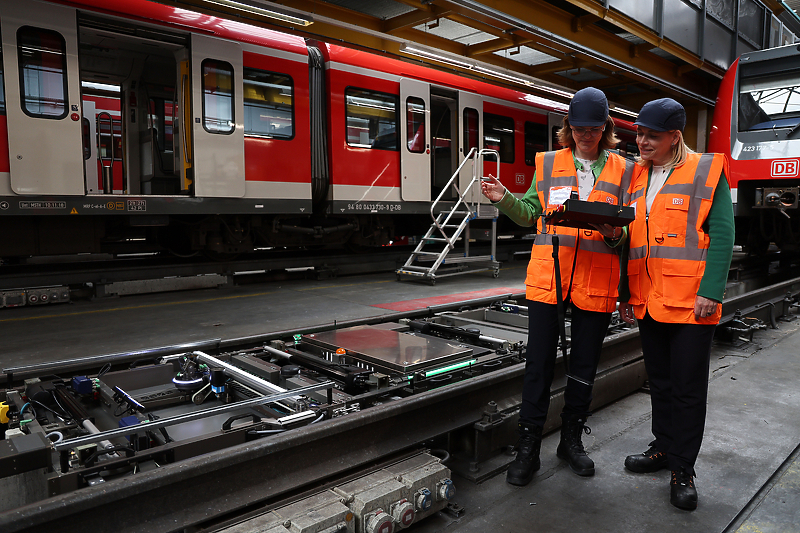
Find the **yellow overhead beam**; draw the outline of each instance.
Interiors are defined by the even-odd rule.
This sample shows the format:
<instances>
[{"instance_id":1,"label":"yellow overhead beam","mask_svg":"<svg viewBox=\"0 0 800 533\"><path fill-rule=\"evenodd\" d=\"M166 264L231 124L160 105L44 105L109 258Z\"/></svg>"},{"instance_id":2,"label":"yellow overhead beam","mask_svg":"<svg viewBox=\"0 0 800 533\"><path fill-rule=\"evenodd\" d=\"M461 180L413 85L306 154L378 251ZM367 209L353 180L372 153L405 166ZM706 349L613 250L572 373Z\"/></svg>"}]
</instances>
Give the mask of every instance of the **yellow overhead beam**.
<instances>
[{"instance_id":1,"label":"yellow overhead beam","mask_svg":"<svg viewBox=\"0 0 800 533\"><path fill-rule=\"evenodd\" d=\"M626 66L632 67L627 74L636 79L653 83L647 76L640 76L637 72L645 73L655 78L675 85L690 93L702 95L707 98L713 98L706 83L698 78L676 76L674 63L649 52L643 52L637 56L631 57L629 41L593 25L584 26L581 32L574 32L572 28L572 15L542 0L481 0L481 4L544 31L538 35L524 28L513 31L516 35L525 36L544 44L546 33L562 38L562 42L547 42L547 46L574 56L600 63L610 70L624 70ZM655 43L680 53L696 67L720 77L724 74L724 70L714 65L707 64L678 46L663 41ZM508 22L497 22L492 16L469 9L457 4L449 4L447 0L437 0L439 4L452 6L453 10L477 19L484 23L509 26ZM609 16L607 11L600 9L600 4L590 0L568 0L574 4L586 4L587 11L608 21ZM588 50L599 52L598 56L609 57L613 62L603 61L602 57L586 55L579 50L569 50L565 40Z\"/></svg>"},{"instance_id":2,"label":"yellow overhead beam","mask_svg":"<svg viewBox=\"0 0 800 533\"><path fill-rule=\"evenodd\" d=\"M597 18L597 20L604 20L651 44L651 48L660 48L671 55L719 78L724 75L724 70L718 66L704 61L697 55L675 43L667 39L659 37L658 33L629 17L617 11L604 7L602 2L598 0L565 0L571 4L581 8Z\"/></svg>"},{"instance_id":3,"label":"yellow overhead beam","mask_svg":"<svg viewBox=\"0 0 800 533\"><path fill-rule=\"evenodd\" d=\"M413 11L385 20L383 26L383 32L392 33L399 29L416 26L425 23L433 21L447 16L451 11L432 5L431 9L422 11L420 10Z\"/></svg>"},{"instance_id":4,"label":"yellow overhead beam","mask_svg":"<svg viewBox=\"0 0 800 533\"><path fill-rule=\"evenodd\" d=\"M505 38L500 38L467 46L467 54L469 57L473 57L485 54L490 54L494 52L516 47L530 42L530 39L520 39L512 35Z\"/></svg>"}]
</instances>

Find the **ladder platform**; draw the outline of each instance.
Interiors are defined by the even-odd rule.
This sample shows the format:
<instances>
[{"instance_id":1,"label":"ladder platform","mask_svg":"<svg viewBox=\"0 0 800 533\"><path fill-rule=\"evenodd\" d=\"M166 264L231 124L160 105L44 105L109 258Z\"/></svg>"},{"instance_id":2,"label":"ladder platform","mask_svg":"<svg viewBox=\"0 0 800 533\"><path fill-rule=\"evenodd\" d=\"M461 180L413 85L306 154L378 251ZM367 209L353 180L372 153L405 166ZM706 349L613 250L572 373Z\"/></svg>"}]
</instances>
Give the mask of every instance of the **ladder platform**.
<instances>
[{"instance_id":1,"label":"ladder platform","mask_svg":"<svg viewBox=\"0 0 800 533\"><path fill-rule=\"evenodd\" d=\"M500 263L494 260L496 246L498 209L492 205L480 202L483 197L479 189L480 179L477 173L478 166L482 168L484 154L491 154L497 162L497 175L499 180L500 162L499 153L495 150L472 148L431 206L431 217L433 222L425 235L420 240L404 265L396 270L397 280L405 278L424 279L434 285L436 277L479 271L492 271L494 278L499 275ZM469 256L470 235L469 230L470 222L476 219L491 219L491 256ZM472 180L462 193L454 181L459 179L461 169L468 160L474 160ZM458 195L456 202L437 212L437 205L441 207L442 197L453 185ZM444 248L438 252L423 251L424 246L444 242ZM455 252L455 243L460 239L463 246L463 252ZM441 270L452 270L453 273L444 274L436 272L447 263L447 267ZM482 267L479 270L465 266ZM444 230L452 230L450 235Z\"/></svg>"}]
</instances>

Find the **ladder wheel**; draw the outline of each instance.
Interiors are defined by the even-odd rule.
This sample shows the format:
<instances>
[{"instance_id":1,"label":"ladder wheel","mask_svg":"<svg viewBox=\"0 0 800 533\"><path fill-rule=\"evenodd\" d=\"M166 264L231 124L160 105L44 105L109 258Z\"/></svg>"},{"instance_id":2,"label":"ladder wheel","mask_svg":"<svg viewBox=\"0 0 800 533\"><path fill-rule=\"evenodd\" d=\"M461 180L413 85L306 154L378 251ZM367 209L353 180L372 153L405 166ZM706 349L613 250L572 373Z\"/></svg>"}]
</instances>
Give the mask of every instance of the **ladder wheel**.
<instances>
[{"instance_id":1,"label":"ladder wheel","mask_svg":"<svg viewBox=\"0 0 800 533\"><path fill-rule=\"evenodd\" d=\"M493 278L498 278L499 276L499 270L493 270L492 275Z\"/></svg>"},{"instance_id":2,"label":"ladder wheel","mask_svg":"<svg viewBox=\"0 0 800 533\"><path fill-rule=\"evenodd\" d=\"M430 284L428 285L434 286L436 284L436 280L434 279L430 279L428 283Z\"/></svg>"}]
</instances>

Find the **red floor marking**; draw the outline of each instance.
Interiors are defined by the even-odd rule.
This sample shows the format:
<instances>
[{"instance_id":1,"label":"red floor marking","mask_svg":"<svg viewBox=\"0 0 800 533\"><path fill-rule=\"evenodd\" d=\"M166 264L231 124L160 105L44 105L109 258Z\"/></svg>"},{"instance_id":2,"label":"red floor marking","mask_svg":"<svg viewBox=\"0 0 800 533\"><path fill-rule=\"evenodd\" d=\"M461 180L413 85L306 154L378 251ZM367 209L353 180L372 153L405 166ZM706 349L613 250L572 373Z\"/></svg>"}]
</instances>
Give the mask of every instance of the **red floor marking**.
<instances>
[{"instance_id":1,"label":"red floor marking","mask_svg":"<svg viewBox=\"0 0 800 533\"><path fill-rule=\"evenodd\" d=\"M474 291L448 295L402 301L398 302L372 305L374 307L400 312L421 309L431 306L476 299L480 298L506 294L515 294L524 292L524 288L501 287L497 288Z\"/></svg>"}]
</instances>

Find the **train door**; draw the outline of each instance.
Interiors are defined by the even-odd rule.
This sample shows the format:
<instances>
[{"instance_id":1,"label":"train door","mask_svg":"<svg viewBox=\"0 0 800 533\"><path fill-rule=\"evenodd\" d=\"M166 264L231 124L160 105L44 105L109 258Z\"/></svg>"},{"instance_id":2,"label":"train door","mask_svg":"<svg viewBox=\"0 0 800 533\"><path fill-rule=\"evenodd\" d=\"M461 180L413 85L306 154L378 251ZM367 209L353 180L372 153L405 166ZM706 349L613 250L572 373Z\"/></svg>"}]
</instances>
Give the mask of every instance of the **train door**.
<instances>
[{"instance_id":1,"label":"train door","mask_svg":"<svg viewBox=\"0 0 800 533\"><path fill-rule=\"evenodd\" d=\"M404 118L400 119L401 147L401 198L405 201L431 201L431 148L429 139L430 125L430 84L407 78L400 78L400 96L401 108L405 110Z\"/></svg>"},{"instance_id":2,"label":"train door","mask_svg":"<svg viewBox=\"0 0 800 533\"><path fill-rule=\"evenodd\" d=\"M90 158L85 161L87 194L174 195L182 194L177 173L173 164L172 111L175 98L176 68L175 54L188 51L187 35L152 30L126 21L80 14L78 18L80 78L84 121L84 155Z\"/></svg>"},{"instance_id":3,"label":"train door","mask_svg":"<svg viewBox=\"0 0 800 533\"><path fill-rule=\"evenodd\" d=\"M193 35L191 42L191 86L190 93L182 82L184 110L188 109L186 97L191 93L192 140L192 177L195 196L208 197L244 197L245 191L243 80L243 52L240 44L200 35Z\"/></svg>"},{"instance_id":4,"label":"train door","mask_svg":"<svg viewBox=\"0 0 800 533\"><path fill-rule=\"evenodd\" d=\"M436 88L431 90L431 166L433 195L438 196L444 189L443 200L454 200L458 194L455 187L445 188L458 167L459 159L457 148L458 144L458 94L454 91L440 88Z\"/></svg>"},{"instance_id":5,"label":"train door","mask_svg":"<svg viewBox=\"0 0 800 533\"><path fill-rule=\"evenodd\" d=\"M461 91L459 95L458 115L461 121L460 133L459 156L459 165L473 147L480 150L483 145L483 100L480 95ZM459 187L463 192L473 178L475 159L462 167L459 178ZM465 196L466 200L471 202L478 200L472 196L480 193L474 186ZM497 163L490 157L487 164L486 172L494 172ZM476 175L482 176L484 169L478 167Z\"/></svg>"},{"instance_id":6,"label":"train door","mask_svg":"<svg viewBox=\"0 0 800 533\"><path fill-rule=\"evenodd\" d=\"M74 8L42 3L35 0L0 0L0 30L2 34L3 64L5 83L11 182L12 190L19 194L84 195L84 183L81 111L76 13ZM33 12L37 13L35 19L26 18Z\"/></svg>"},{"instance_id":7,"label":"train door","mask_svg":"<svg viewBox=\"0 0 800 533\"><path fill-rule=\"evenodd\" d=\"M549 138L549 145L548 150L552 151L561 149L562 147L558 141L557 134L562 127L564 114L550 112L548 115L548 129L550 133Z\"/></svg>"}]
</instances>

